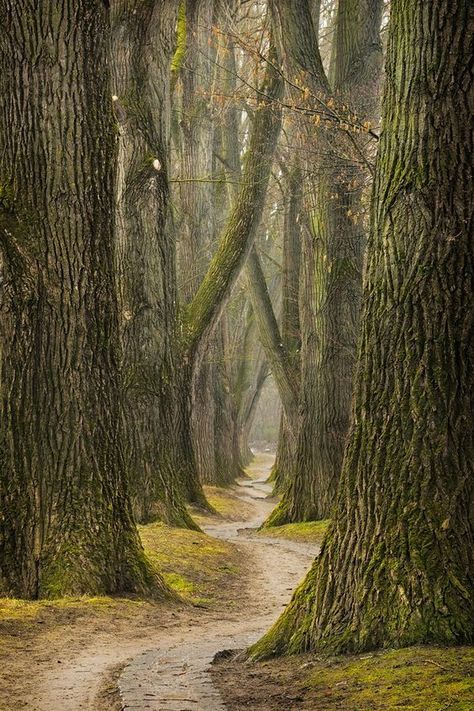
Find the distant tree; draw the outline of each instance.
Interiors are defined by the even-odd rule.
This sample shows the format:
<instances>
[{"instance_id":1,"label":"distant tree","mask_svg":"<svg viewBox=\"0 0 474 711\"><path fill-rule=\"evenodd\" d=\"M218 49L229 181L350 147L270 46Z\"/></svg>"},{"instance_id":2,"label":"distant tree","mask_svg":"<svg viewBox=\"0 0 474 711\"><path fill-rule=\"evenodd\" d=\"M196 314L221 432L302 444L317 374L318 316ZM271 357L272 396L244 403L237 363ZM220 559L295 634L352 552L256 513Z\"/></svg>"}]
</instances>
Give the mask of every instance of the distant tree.
<instances>
[{"instance_id":1,"label":"distant tree","mask_svg":"<svg viewBox=\"0 0 474 711\"><path fill-rule=\"evenodd\" d=\"M304 157L305 187L305 204L300 217L303 224L302 267L300 278L301 378L298 415L301 419L293 426L297 436L290 471L283 475L286 485L281 502L268 519L265 525L279 525L290 522L329 517L334 502L349 423L353 373L361 304L362 274L365 232L362 216L364 187L367 180L367 134L360 130L364 123L370 125L377 113L379 80L382 62L380 35L383 0L339 0L333 52L333 87L325 71L318 44L317 29L313 26L310 0L298 0L292 3L274 0L274 20L279 34L290 101L294 108L299 137L298 149Z\"/></svg>"},{"instance_id":2,"label":"distant tree","mask_svg":"<svg viewBox=\"0 0 474 711\"><path fill-rule=\"evenodd\" d=\"M356 652L375 648L430 643L455 644L474 642L474 444L471 424L473 400L473 273L474 267L472 169L473 137L470 126L473 68L474 7L469 0L436 0L432 2L392 0L381 143L377 161L364 296L365 307L358 363L352 423L334 520L317 561L276 625L249 651L252 658L318 649L333 652Z\"/></svg>"},{"instance_id":3,"label":"distant tree","mask_svg":"<svg viewBox=\"0 0 474 711\"><path fill-rule=\"evenodd\" d=\"M1 0L0 9L2 32L0 43L1 84L0 125L0 245L2 258L0 432L0 594L30 598L140 591L155 585L164 590L164 583L153 576L145 560L132 519L123 457L119 381L118 317L114 286L113 243L114 172L116 149L107 55L109 35L108 13L103 2L88 0L59 2L46 0L33 6L25 0Z\"/></svg>"}]
</instances>

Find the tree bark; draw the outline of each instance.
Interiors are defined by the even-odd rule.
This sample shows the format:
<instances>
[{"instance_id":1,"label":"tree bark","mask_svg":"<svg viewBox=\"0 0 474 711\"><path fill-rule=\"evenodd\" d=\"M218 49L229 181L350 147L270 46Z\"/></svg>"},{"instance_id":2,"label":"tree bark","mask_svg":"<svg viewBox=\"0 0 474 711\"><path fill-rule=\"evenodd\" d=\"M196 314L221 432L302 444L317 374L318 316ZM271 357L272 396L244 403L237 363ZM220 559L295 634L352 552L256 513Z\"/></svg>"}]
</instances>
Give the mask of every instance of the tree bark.
<instances>
[{"instance_id":1,"label":"tree bark","mask_svg":"<svg viewBox=\"0 0 474 711\"><path fill-rule=\"evenodd\" d=\"M170 524L195 527L185 507L181 482L171 456L169 442L173 435L173 418L169 415L173 407L172 374L177 366L170 335L176 328L176 292L174 244L169 222L168 152L169 138L169 70L174 39L177 10L176 5L168 0L152 3L132 2L119 0L112 5L112 55L114 108L119 127L119 153L117 177L117 237L116 258L121 330L121 365L124 388L124 406L125 452L133 496L135 516L142 522L158 516Z\"/></svg>"},{"instance_id":2,"label":"tree bark","mask_svg":"<svg viewBox=\"0 0 474 711\"><path fill-rule=\"evenodd\" d=\"M367 175L359 154L365 155L365 148L359 138L356 155L349 134L342 129L348 111L341 108L349 101L350 111L358 113L358 122L372 119L376 111L381 60L380 28L382 1L342 0L339 4L336 42L335 95L337 103L333 112L334 99L323 68L311 19L310 4L305 0L300 0L292 5L276 1L278 20L290 78L299 72L307 72L307 84L312 94L310 104L318 107L317 96L325 97L324 128L311 129L306 119L303 128L307 140L313 129L319 154L316 166L305 165L309 176L311 201L304 244L304 266L301 300L303 330L301 360L301 420L293 472L280 504L268 521L268 525L279 525L290 522L327 518L331 513L341 469L345 442L349 425L353 375L361 302L363 256L365 234L362 216L362 197ZM292 91L296 101L301 102L301 92Z\"/></svg>"},{"instance_id":3,"label":"tree bark","mask_svg":"<svg viewBox=\"0 0 474 711\"><path fill-rule=\"evenodd\" d=\"M32 12L30 2L2 0L0 10L3 31L0 43L1 81L0 133L1 151L0 241L4 278L0 320L2 332L0 451L0 594L31 598L147 590L152 585L164 592L164 583L154 575L146 562L132 518L122 450L118 356L118 317L114 286L113 249L113 180L116 152L107 57L108 16L103 3L93 0L79 2L45 0Z\"/></svg>"},{"instance_id":4,"label":"tree bark","mask_svg":"<svg viewBox=\"0 0 474 711\"><path fill-rule=\"evenodd\" d=\"M396 1L392 2L382 135L372 204L368 267L364 290L365 305L351 430L334 521L319 558L280 620L251 651L252 657L313 649L335 652L358 652L380 647L397 647L415 644L472 644L474 637L474 490L472 414L474 377L471 365L474 353L473 292L474 257L472 236L473 214L472 166L473 138L468 121L472 111L473 59L470 41L474 30L474 8L468 0Z\"/></svg>"}]
</instances>

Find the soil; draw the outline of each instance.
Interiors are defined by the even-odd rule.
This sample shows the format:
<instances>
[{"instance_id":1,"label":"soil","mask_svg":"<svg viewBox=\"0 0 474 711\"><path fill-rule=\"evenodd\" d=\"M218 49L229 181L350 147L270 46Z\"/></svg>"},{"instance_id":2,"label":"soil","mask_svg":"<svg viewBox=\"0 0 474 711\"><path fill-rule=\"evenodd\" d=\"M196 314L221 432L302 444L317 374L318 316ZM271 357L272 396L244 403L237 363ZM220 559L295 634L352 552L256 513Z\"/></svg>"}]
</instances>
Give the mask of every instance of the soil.
<instances>
[{"instance_id":1,"label":"soil","mask_svg":"<svg viewBox=\"0 0 474 711\"><path fill-rule=\"evenodd\" d=\"M53 606L37 621L20 630L9 626L2 638L3 660L0 669L0 711L59 711L129 709L136 711L218 711L227 708L210 671L212 659L220 650L242 648L255 641L276 619L318 551L317 545L254 536L254 531L267 516L276 502L269 497L270 487L265 482L267 471L260 478L242 480L234 491L241 501L246 518L238 521L216 517L199 522L207 534L233 543L240 555L239 574L231 577L222 592L220 604L208 609L145 602L120 608L113 618L109 615L80 615L67 609L59 610Z\"/></svg>"}]
</instances>

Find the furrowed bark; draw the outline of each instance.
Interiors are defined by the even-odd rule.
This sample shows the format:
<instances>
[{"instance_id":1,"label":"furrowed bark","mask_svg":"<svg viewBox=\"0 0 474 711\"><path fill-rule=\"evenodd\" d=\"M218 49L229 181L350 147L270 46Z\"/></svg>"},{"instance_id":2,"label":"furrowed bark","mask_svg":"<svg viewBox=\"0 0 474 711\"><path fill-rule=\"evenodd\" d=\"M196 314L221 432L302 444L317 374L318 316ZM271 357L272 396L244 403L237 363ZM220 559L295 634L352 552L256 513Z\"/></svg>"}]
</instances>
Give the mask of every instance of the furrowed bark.
<instances>
[{"instance_id":1,"label":"furrowed bark","mask_svg":"<svg viewBox=\"0 0 474 711\"><path fill-rule=\"evenodd\" d=\"M85 0L81 2L45 0L32 12L30 2L1 0L0 13L3 30L0 42L1 81L0 132L0 239L4 278L1 309L0 530L0 594L30 598L156 590L164 594L166 586L147 564L133 523L123 454L120 410L118 320L113 261L113 181L116 152L107 57L108 16L101 1Z\"/></svg>"},{"instance_id":2,"label":"furrowed bark","mask_svg":"<svg viewBox=\"0 0 474 711\"><path fill-rule=\"evenodd\" d=\"M334 521L319 558L275 627L250 651L252 658L308 650L352 653L382 647L399 647L417 644L472 644L474 637L474 490L472 412L474 336L473 281L474 276L472 166L473 138L469 122L472 109L474 8L467 0L392 1L381 143L377 161L364 296L365 306L357 372L352 426L346 453Z\"/></svg>"},{"instance_id":3,"label":"furrowed bark","mask_svg":"<svg viewBox=\"0 0 474 711\"><path fill-rule=\"evenodd\" d=\"M372 119L376 111L381 60L380 28L382 1L341 0L338 11L335 102L324 72L310 17L310 4L305 0L299 0L290 6L283 2L276 2L281 35L290 76L305 73L305 81L312 93L311 105L322 112L323 122L316 129L306 122L303 128L307 136L312 129L316 140L315 150L320 153L316 166L307 165L311 199L308 209L304 246L303 290L301 296L302 321L301 422L293 472L281 502L268 521L270 525L330 517L336 493L350 418L353 373L361 304L363 254L365 238L362 197L367 176L365 166L361 166L359 153L365 154L365 142L358 137L356 154L348 133L344 131L344 102L348 102L353 112L358 112L358 121ZM301 96L294 90L295 101L301 101Z\"/></svg>"},{"instance_id":4,"label":"furrowed bark","mask_svg":"<svg viewBox=\"0 0 474 711\"><path fill-rule=\"evenodd\" d=\"M172 383L177 364L170 335L176 330L176 297L174 244L169 221L168 147L169 141L169 70L173 46L177 11L176 4L165 0L144 3L121 0L112 5L112 54L114 107L119 129L119 151L117 181L117 237L116 258L121 330L121 365L124 390L124 407L125 451L136 517L143 522L158 516L168 523L192 528L196 527L185 508L180 473L172 454L174 393Z\"/></svg>"}]
</instances>

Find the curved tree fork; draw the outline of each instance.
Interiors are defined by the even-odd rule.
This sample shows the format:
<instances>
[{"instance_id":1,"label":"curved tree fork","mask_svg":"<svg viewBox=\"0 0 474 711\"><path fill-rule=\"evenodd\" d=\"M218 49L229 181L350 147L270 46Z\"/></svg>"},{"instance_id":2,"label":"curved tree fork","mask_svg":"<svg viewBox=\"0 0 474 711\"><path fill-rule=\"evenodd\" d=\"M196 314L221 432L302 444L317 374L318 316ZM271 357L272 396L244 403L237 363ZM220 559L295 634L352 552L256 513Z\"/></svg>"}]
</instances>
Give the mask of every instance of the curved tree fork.
<instances>
[{"instance_id":1,"label":"curved tree fork","mask_svg":"<svg viewBox=\"0 0 474 711\"><path fill-rule=\"evenodd\" d=\"M428 643L472 643L474 639L473 436L471 427L473 384L473 255L472 135L469 124L472 90L474 9L470 0L435 0L392 1L382 139L378 158L373 200L362 341L360 347L352 429L346 453L335 519L319 558L277 624L249 651L253 658L320 648L332 652L356 652L373 648Z\"/></svg>"},{"instance_id":2,"label":"curved tree fork","mask_svg":"<svg viewBox=\"0 0 474 711\"><path fill-rule=\"evenodd\" d=\"M0 244L3 264L3 289L0 318L2 332L0 448L0 594L31 598L148 590L152 585L164 591L164 583L148 567L132 519L121 447L118 364L118 324L113 275L113 185L115 144L107 63L108 21L104 3L97 0L43 0L32 13L31 3L21 0L1 0L0 13L3 30L0 44L1 78L0 138L1 152Z\"/></svg>"}]
</instances>

